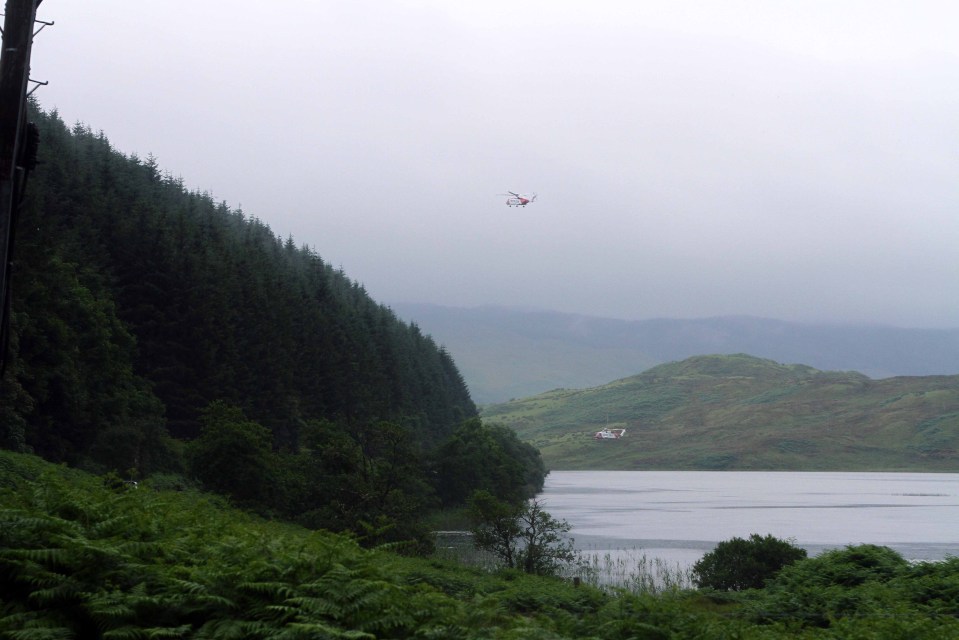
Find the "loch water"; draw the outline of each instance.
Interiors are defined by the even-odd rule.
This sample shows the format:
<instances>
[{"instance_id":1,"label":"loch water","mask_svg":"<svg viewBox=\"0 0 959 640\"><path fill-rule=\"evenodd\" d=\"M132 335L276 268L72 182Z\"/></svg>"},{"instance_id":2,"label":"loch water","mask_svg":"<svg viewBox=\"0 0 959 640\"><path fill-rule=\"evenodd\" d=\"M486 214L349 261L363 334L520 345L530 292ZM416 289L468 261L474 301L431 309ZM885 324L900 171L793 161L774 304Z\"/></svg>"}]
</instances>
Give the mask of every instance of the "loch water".
<instances>
[{"instance_id":1,"label":"loch water","mask_svg":"<svg viewBox=\"0 0 959 640\"><path fill-rule=\"evenodd\" d=\"M588 554L620 553L629 550L688 567L719 542L734 537L746 538L753 533L787 539L815 555L827 549L867 543L889 546L910 560L941 560L949 556L959 556L959 474L927 473L632 471L552 471L540 496L548 513L571 524L576 548Z\"/></svg>"}]
</instances>

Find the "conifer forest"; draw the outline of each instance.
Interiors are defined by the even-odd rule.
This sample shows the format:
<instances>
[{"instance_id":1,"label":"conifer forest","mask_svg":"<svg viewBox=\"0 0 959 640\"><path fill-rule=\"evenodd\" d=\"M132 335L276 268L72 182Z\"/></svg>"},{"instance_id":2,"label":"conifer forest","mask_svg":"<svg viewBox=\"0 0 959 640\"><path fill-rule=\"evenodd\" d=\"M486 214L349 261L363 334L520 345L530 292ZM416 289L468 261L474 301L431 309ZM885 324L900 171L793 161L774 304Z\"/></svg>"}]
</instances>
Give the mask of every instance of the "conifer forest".
<instances>
[{"instance_id":1,"label":"conifer forest","mask_svg":"<svg viewBox=\"0 0 959 640\"><path fill-rule=\"evenodd\" d=\"M326 262L310 248L276 236L265 223L206 194L186 189L181 179L161 170L154 157L127 156L113 148L105 134L79 123L68 127L57 114L32 106L42 141L36 170L31 174L17 229L13 271L10 354L0 389L0 445L99 473L113 472L132 481L156 474L226 495L238 505L310 526L363 533L368 541L424 539L417 523L422 513L464 497L487 474L509 469L512 476L496 480L504 498L541 489L545 472L536 450L518 441L512 431L483 428L466 386L450 355L427 335L370 298L362 286ZM486 450L509 464L438 462L437 453L444 448Z\"/></svg>"}]
</instances>

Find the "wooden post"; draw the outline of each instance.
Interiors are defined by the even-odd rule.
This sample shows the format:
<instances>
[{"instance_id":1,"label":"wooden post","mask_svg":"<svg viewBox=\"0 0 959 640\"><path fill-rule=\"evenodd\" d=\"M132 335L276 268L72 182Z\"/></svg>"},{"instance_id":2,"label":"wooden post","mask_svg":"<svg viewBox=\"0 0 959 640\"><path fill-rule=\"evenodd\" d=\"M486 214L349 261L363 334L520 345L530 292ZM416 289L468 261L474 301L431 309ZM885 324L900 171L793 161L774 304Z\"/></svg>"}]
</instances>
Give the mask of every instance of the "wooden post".
<instances>
[{"instance_id":1,"label":"wooden post","mask_svg":"<svg viewBox=\"0 0 959 640\"><path fill-rule=\"evenodd\" d=\"M0 290L2 309L2 323L0 327L0 373L6 364L10 302L10 275L17 210L22 193L26 171L22 165L23 153L26 143L26 100L33 32L37 7L42 0L7 0L6 4L0 58Z\"/></svg>"}]
</instances>

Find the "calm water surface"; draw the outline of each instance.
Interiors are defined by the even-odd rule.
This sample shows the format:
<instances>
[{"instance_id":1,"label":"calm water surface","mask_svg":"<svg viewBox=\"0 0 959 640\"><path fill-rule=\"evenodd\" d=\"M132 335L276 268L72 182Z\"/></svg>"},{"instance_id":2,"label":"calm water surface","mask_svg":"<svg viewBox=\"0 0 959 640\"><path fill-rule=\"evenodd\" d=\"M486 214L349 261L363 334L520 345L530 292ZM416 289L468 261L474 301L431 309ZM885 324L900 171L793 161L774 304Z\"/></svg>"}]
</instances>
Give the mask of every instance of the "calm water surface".
<instances>
[{"instance_id":1,"label":"calm water surface","mask_svg":"<svg viewBox=\"0 0 959 640\"><path fill-rule=\"evenodd\" d=\"M852 544L871 543L892 547L911 560L936 560L959 555L959 474L799 472L700 472L554 471L548 476L542 497L546 509L555 517L570 522L577 547L589 553L638 549L651 556L690 565L721 541L737 536L745 538L754 533L792 540L814 555L824 550Z\"/></svg>"}]
</instances>

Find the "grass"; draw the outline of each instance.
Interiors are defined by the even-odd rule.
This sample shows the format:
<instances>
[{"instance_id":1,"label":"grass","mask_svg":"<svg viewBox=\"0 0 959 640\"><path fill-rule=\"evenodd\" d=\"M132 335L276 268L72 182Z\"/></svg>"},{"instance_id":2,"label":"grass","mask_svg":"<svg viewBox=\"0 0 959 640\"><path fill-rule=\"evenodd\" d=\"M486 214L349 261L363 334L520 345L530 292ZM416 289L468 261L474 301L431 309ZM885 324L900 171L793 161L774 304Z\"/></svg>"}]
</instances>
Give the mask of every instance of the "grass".
<instances>
[{"instance_id":1,"label":"grass","mask_svg":"<svg viewBox=\"0 0 959 640\"><path fill-rule=\"evenodd\" d=\"M563 566L558 573L559 577L591 586L609 592L626 592L634 594L654 594L694 588L692 569L677 562L671 563L659 557L652 557L642 550L635 547L601 553L580 552L576 560ZM435 558L442 561L453 562L490 572L496 572L501 568L496 558L490 554L474 547L471 535L465 531L443 531L437 533Z\"/></svg>"},{"instance_id":2,"label":"grass","mask_svg":"<svg viewBox=\"0 0 959 640\"><path fill-rule=\"evenodd\" d=\"M472 536L468 531L447 531L436 531L436 540L434 558L444 561L452 562L490 572L497 571L500 567L499 561L493 555L474 546Z\"/></svg>"},{"instance_id":3,"label":"grass","mask_svg":"<svg viewBox=\"0 0 959 640\"><path fill-rule=\"evenodd\" d=\"M686 590L694 588L692 569L679 563L671 563L659 557L651 557L641 549L633 548L603 553L582 554L578 565L568 567L569 571L576 572L585 583L604 590L624 591L634 594L659 594L672 591Z\"/></svg>"}]
</instances>

